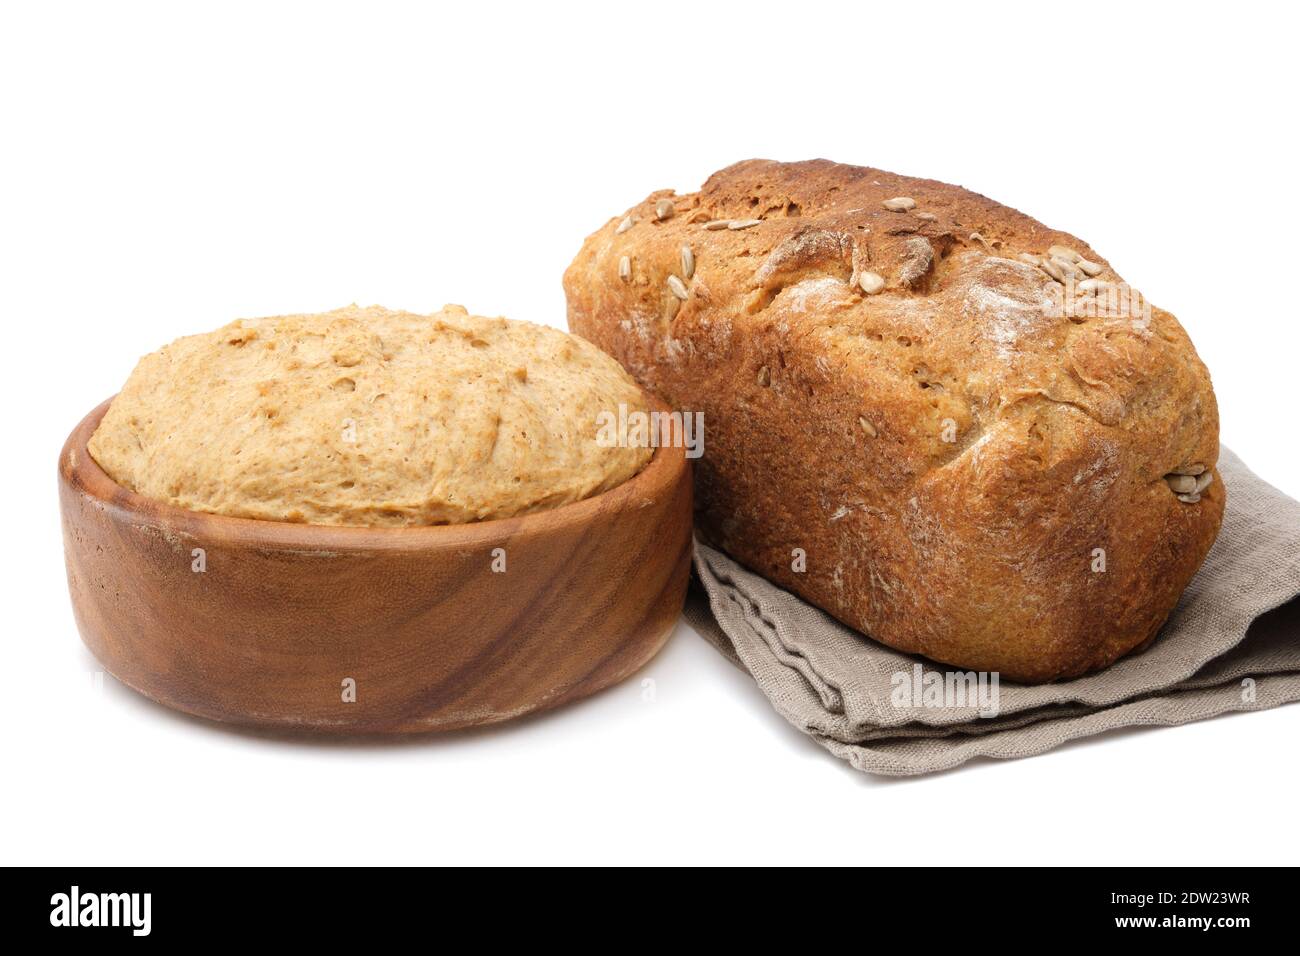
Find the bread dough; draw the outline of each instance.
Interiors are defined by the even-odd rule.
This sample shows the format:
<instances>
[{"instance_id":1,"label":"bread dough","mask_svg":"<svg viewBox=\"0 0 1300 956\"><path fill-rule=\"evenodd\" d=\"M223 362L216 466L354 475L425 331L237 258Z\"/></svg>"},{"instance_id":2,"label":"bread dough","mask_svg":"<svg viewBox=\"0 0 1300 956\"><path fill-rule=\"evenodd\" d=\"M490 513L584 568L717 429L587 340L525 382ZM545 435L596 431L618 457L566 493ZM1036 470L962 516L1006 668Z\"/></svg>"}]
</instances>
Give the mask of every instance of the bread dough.
<instances>
[{"instance_id":1,"label":"bread dough","mask_svg":"<svg viewBox=\"0 0 1300 956\"><path fill-rule=\"evenodd\" d=\"M596 440L599 413L648 409L642 392L616 362L582 339L537 324L471 315L456 305L427 316L375 307L237 321L215 332L181 338L141 360L88 443L91 455L112 479L137 493L187 509L237 517L331 525L399 526L462 523L531 513L589 497L626 482L648 462L652 448L605 446Z\"/></svg>"}]
</instances>

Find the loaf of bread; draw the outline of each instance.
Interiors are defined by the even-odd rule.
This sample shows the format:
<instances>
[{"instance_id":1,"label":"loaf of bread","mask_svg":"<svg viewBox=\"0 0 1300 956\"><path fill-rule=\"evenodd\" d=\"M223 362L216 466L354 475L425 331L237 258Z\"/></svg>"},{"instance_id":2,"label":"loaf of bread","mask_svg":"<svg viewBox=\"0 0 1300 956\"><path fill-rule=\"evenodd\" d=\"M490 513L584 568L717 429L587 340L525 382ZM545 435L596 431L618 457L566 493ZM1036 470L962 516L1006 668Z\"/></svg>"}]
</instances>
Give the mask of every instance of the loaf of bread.
<instances>
[{"instance_id":1,"label":"loaf of bread","mask_svg":"<svg viewBox=\"0 0 1300 956\"><path fill-rule=\"evenodd\" d=\"M823 161L786 163L754 160L721 170L690 196L658 191L590 236L564 277L570 328L616 357L638 380L678 409L704 412L704 456L697 464L697 525L705 540L879 642L961 668L997 672L1007 679L1041 683L1101 668L1152 640L1216 538L1226 497L1214 469L1218 451L1218 411L1207 370L1174 316L1149 306L1088 244L960 187Z\"/></svg>"},{"instance_id":2,"label":"loaf of bread","mask_svg":"<svg viewBox=\"0 0 1300 956\"><path fill-rule=\"evenodd\" d=\"M214 332L182 338L143 358L91 437L90 454L113 480L141 494L187 509L239 517L333 525L397 526L460 523L529 513L585 498L624 482L647 464L653 449L600 441L596 418L625 406L632 411L647 411L643 392L611 358L578 337L530 323L474 316L456 305L429 316L356 306L327 313L241 320Z\"/></svg>"}]
</instances>

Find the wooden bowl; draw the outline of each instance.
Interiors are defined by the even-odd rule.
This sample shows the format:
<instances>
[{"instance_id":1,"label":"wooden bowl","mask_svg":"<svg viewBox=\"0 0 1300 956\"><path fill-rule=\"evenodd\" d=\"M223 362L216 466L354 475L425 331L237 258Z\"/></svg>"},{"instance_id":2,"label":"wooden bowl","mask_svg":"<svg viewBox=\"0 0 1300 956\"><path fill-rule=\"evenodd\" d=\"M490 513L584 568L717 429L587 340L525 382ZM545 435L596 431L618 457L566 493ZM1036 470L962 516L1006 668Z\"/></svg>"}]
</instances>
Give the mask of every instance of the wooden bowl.
<instances>
[{"instance_id":1,"label":"wooden bowl","mask_svg":"<svg viewBox=\"0 0 1300 956\"><path fill-rule=\"evenodd\" d=\"M235 518L188 511L145 498L114 483L89 455L86 444L110 404L105 401L71 433L60 455L59 481L66 564L76 621L85 644L115 678L166 706L217 721L325 733L398 733L453 729L509 719L587 696L635 672L662 648L683 606L692 546L691 475L684 449L664 446L638 476L598 496L531 515L471 524L412 528L333 527Z\"/></svg>"}]
</instances>

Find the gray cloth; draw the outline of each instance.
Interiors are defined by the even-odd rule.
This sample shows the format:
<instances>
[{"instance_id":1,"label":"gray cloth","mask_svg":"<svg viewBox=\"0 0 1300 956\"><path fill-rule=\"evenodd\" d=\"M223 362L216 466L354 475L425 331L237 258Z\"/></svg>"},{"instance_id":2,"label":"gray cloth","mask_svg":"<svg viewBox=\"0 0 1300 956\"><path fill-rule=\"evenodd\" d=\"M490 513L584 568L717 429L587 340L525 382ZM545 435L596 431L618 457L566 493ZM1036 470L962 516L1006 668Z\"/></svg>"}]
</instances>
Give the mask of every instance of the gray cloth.
<instances>
[{"instance_id":1,"label":"gray cloth","mask_svg":"<svg viewBox=\"0 0 1300 956\"><path fill-rule=\"evenodd\" d=\"M1134 725L1177 725L1233 711L1262 709L1300 700L1300 601L1291 600L1300 594L1300 504L1261 480L1225 447L1217 465L1229 493L1221 534L1155 643L1101 671L1076 679L1034 687L999 681L995 708L989 684L984 698L958 696L963 686L954 682L946 699L931 684L954 673L953 669L882 646L698 541L687 619L696 630L749 673L784 719L860 770L885 775L911 775L946 770L976 757L1013 758L1039 754L1075 739Z\"/></svg>"}]
</instances>

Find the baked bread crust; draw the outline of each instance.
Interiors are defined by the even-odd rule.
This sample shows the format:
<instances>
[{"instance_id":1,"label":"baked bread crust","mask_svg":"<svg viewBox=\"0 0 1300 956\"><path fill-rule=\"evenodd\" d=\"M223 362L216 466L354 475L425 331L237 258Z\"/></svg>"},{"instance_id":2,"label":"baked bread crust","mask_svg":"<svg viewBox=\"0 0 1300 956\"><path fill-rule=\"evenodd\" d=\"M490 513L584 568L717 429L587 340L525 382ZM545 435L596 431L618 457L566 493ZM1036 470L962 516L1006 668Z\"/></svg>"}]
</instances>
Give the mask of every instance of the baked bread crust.
<instances>
[{"instance_id":1,"label":"baked bread crust","mask_svg":"<svg viewBox=\"0 0 1300 956\"><path fill-rule=\"evenodd\" d=\"M676 407L704 413L705 452L696 469L697 524L703 536L738 560L883 643L949 664L1030 683L1066 678L1105 666L1153 639L1215 539L1226 497L1213 469L1218 453L1218 414L1208 372L1173 315L1141 304L1104 259L1078 239L960 187L821 160L793 163L752 160L721 170L690 196L658 191L590 236L564 276L570 329L614 355L637 379Z\"/></svg>"}]
</instances>

